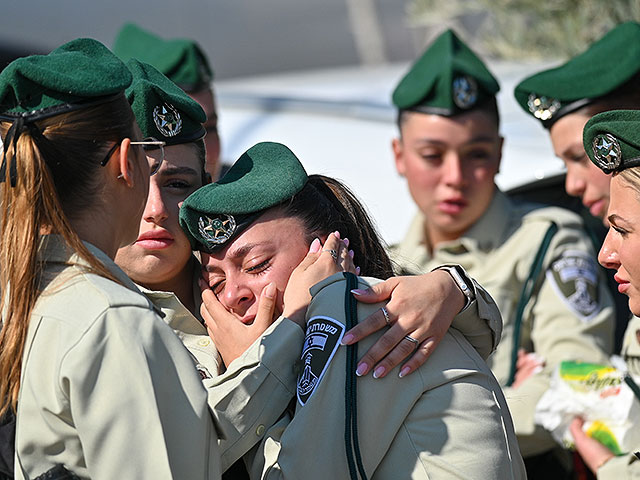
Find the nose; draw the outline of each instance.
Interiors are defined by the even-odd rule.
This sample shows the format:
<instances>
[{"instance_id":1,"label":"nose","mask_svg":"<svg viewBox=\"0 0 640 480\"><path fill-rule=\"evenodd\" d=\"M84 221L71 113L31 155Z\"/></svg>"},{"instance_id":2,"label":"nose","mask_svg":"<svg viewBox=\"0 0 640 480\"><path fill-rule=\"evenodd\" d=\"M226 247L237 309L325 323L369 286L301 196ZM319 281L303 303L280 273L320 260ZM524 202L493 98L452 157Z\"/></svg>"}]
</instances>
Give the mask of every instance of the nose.
<instances>
[{"instance_id":1,"label":"nose","mask_svg":"<svg viewBox=\"0 0 640 480\"><path fill-rule=\"evenodd\" d=\"M461 186L464 182L464 174L460 156L454 152L450 152L444 157L443 168L443 179L446 185L457 187Z\"/></svg>"},{"instance_id":2,"label":"nose","mask_svg":"<svg viewBox=\"0 0 640 480\"><path fill-rule=\"evenodd\" d=\"M582 197L585 191L586 187L586 183L584 179L572 168L568 168L565 181L565 188L568 194L575 197Z\"/></svg>"},{"instance_id":3,"label":"nose","mask_svg":"<svg viewBox=\"0 0 640 480\"><path fill-rule=\"evenodd\" d=\"M232 276L227 276L225 283L224 290L221 295L217 295L220 301L228 310L237 315L243 316L252 304L255 299L252 291L248 286Z\"/></svg>"},{"instance_id":4,"label":"nose","mask_svg":"<svg viewBox=\"0 0 640 480\"><path fill-rule=\"evenodd\" d=\"M598 255L598 262L604 267L610 269L618 269L620 265L619 257L616 245L615 232L614 230L610 228L606 236Z\"/></svg>"},{"instance_id":5,"label":"nose","mask_svg":"<svg viewBox=\"0 0 640 480\"><path fill-rule=\"evenodd\" d=\"M168 218L169 214L160 189L156 182L152 180L150 183L146 206L143 215L144 220L151 223L159 224Z\"/></svg>"}]
</instances>

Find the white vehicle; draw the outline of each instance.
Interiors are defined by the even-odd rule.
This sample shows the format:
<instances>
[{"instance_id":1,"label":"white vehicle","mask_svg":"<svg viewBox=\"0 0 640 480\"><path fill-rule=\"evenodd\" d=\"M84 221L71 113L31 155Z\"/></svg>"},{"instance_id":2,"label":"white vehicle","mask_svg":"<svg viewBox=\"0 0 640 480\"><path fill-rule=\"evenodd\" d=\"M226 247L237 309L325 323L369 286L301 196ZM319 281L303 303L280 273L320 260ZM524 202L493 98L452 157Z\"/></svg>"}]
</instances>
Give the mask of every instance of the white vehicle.
<instances>
[{"instance_id":1,"label":"white vehicle","mask_svg":"<svg viewBox=\"0 0 640 480\"><path fill-rule=\"evenodd\" d=\"M409 66L404 64L372 68L357 68L311 71L220 81L215 84L220 111L220 129L224 162L231 163L248 148L259 141L277 141L289 146L300 159L309 173L325 174L345 181L365 204L376 221L383 238L391 244L401 241L416 210L403 178L396 174L390 142L397 135L396 112L390 101L392 90ZM501 115L501 131L505 139L502 163L496 182L504 190L518 188L526 190L527 185L535 181L548 181L556 185L563 170L562 162L554 156L547 133L535 120L523 112L513 97L513 89L516 83L532 71L548 67L544 65L526 66L499 63L489 66L502 84L498 99Z\"/></svg>"}]
</instances>

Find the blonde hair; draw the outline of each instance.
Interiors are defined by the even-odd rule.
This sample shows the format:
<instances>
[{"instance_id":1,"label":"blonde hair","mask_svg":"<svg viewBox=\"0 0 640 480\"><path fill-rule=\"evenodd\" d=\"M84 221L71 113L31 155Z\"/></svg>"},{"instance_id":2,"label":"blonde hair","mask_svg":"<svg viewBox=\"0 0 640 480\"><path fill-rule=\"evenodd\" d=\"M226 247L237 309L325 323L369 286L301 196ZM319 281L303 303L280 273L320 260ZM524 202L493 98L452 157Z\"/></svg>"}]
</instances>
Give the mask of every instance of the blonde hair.
<instances>
[{"instance_id":1,"label":"blonde hair","mask_svg":"<svg viewBox=\"0 0 640 480\"><path fill-rule=\"evenodd\" d=\"M623 170L615 175L619 175L626 183L634 189L640 202L640 167L632 167Z\"/></svg>"},{"instance_id":2,"label":"blonde hair","mask_svg":"<svg viewBox=\"0 0 640 480\"><path fill-rule=\"evenodd\" d=\"M99 191L97 171L110 146L124 138L133 136L133 114L124 95L119 95L104 103L40 120L16 134L19 138L8 146L6 153L6 166L7 178L12 164L15 172L15 187L7 180L0 185L0 281L2 324L0 335L0 416L9 409L16 410L20 381L23 352L32 311L41 291L41 283L45 259L38 259L38 250L43 234L52 233L61 235L67 245L89 264L89 271L116 281L114 277L100 261L92 255L72 227L69 219L95 202ZM7 135L11 122L1 122L0 129L3 139Z\"/></svg>"}]
</instances>

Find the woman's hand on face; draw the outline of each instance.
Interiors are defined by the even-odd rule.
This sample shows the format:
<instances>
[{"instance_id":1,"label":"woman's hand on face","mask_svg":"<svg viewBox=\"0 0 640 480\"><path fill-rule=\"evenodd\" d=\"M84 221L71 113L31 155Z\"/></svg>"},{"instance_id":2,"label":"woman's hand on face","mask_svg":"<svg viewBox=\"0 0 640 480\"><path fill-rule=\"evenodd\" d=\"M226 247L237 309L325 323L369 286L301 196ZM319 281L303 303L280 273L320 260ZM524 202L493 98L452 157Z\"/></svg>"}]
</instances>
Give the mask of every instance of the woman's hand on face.
<instances>
[{"instance_id":1,"label":"woman's hand on face","mask_svg":"<svg viewBox=\"0 0 640 480\"><path fill-rule=\"evenodd\" d=\"M274 314L276 305L277 291L275 283L271 283L264 287L259 299L256 316L252 324L246 325L241 322L222 305L204 280L200 279L199 283L202 297L201 314L205 322L209 336L213 341L224 362L227 366L234 360L243 354L264 332L274 322Z\"/></svg>"},{"instance_id":2,"label":"woman's hand on face","mask_svg":"<svg viewBox=\"0 0 640 480\"><path fill-rule=\"evenodd\" d=\"M523 348L518 351L518 356L516 366L516 372L513 384L511 385L514 389L519 387L528 378L542 371L545 364L544 358L534 352L526 353Z\"/></svg>"},{"instance_id":3,"label":"woman's hand on face","mask_svg":"<svg viewBox=\"0 0 640 480\"><path fill-rule=\"evenodd\" d=\"M306 325L305 316L307 308L311 300L311 296L309 290L313 285L338 272L349 271L355 273L356 270L353 263L353 252L348 250L349 239L341 240L338 231L328 235L326 242L323 246L319 239L315 239L311 244L307 255L293 271L284 292L283 303L283 315L298 324L304 329Z\"/></svg>"},{"instance_id":4,"label":"woman's hand on face","mask_svg":"<svg viewBox=\"0 0 640 480\"><path fill-rule=\"evenodd\" d=\"M570 425L570 431L574 439L576 449L587 465L595 475L602 465L615 456L610 450L598 441L588 436L583 430L583 419L577 416Z\"/></svg>"},{"instance_id":5,"label":"woman's hand on face","mask_svg":"<svg viewBox=\"0 0 640 480\"><path fill-rule=\"evenodd\" d=\"M443 338L457 313L463 308L465 297L447 272L438 270L419 276L393 277L366 290L353 290L358 302L373 303L390 300L385 306L388 321L381 308L344 334L342 344L352 344L385 327L390 327L384 335L367 351L358 364L356 373L360 376L365 375L372 370L375 378L382 378L409 356L409 360L402 366L399 375L402 377L413 372L425 362ZM416 342L408 340L407 336L414 338Z\"/></svg>"}]
</instances>

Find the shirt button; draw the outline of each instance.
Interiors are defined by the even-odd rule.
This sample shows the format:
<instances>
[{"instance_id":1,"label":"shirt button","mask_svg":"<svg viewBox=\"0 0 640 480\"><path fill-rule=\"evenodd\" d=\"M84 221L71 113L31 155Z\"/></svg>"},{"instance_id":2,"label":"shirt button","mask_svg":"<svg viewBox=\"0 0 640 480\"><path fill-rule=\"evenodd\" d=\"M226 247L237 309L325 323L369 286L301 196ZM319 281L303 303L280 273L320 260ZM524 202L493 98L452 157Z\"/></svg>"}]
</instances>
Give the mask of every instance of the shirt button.
<instances>
[{"instance_id":1,"label":"shirt button","mask_svg":"<svg viewBox=\"0 0 640 480\"><path fill-rule=\"evenodd\" d=\"M208 346L210 344L210 340L208 339L203 338L198 341L198 345L203 346Z\"/></svg>"},{"instance_id":2,"label":"shirt button","mask_svg":"<svg viewBox=\"0 0 640 480\"><path fill-rule=\"evenodd\" d=\"M257 436L261 436L264 434L265 430L265 426L261 424L261 425L258 426L256 430L256 434Z\"/></svg>"}]
</instances>

